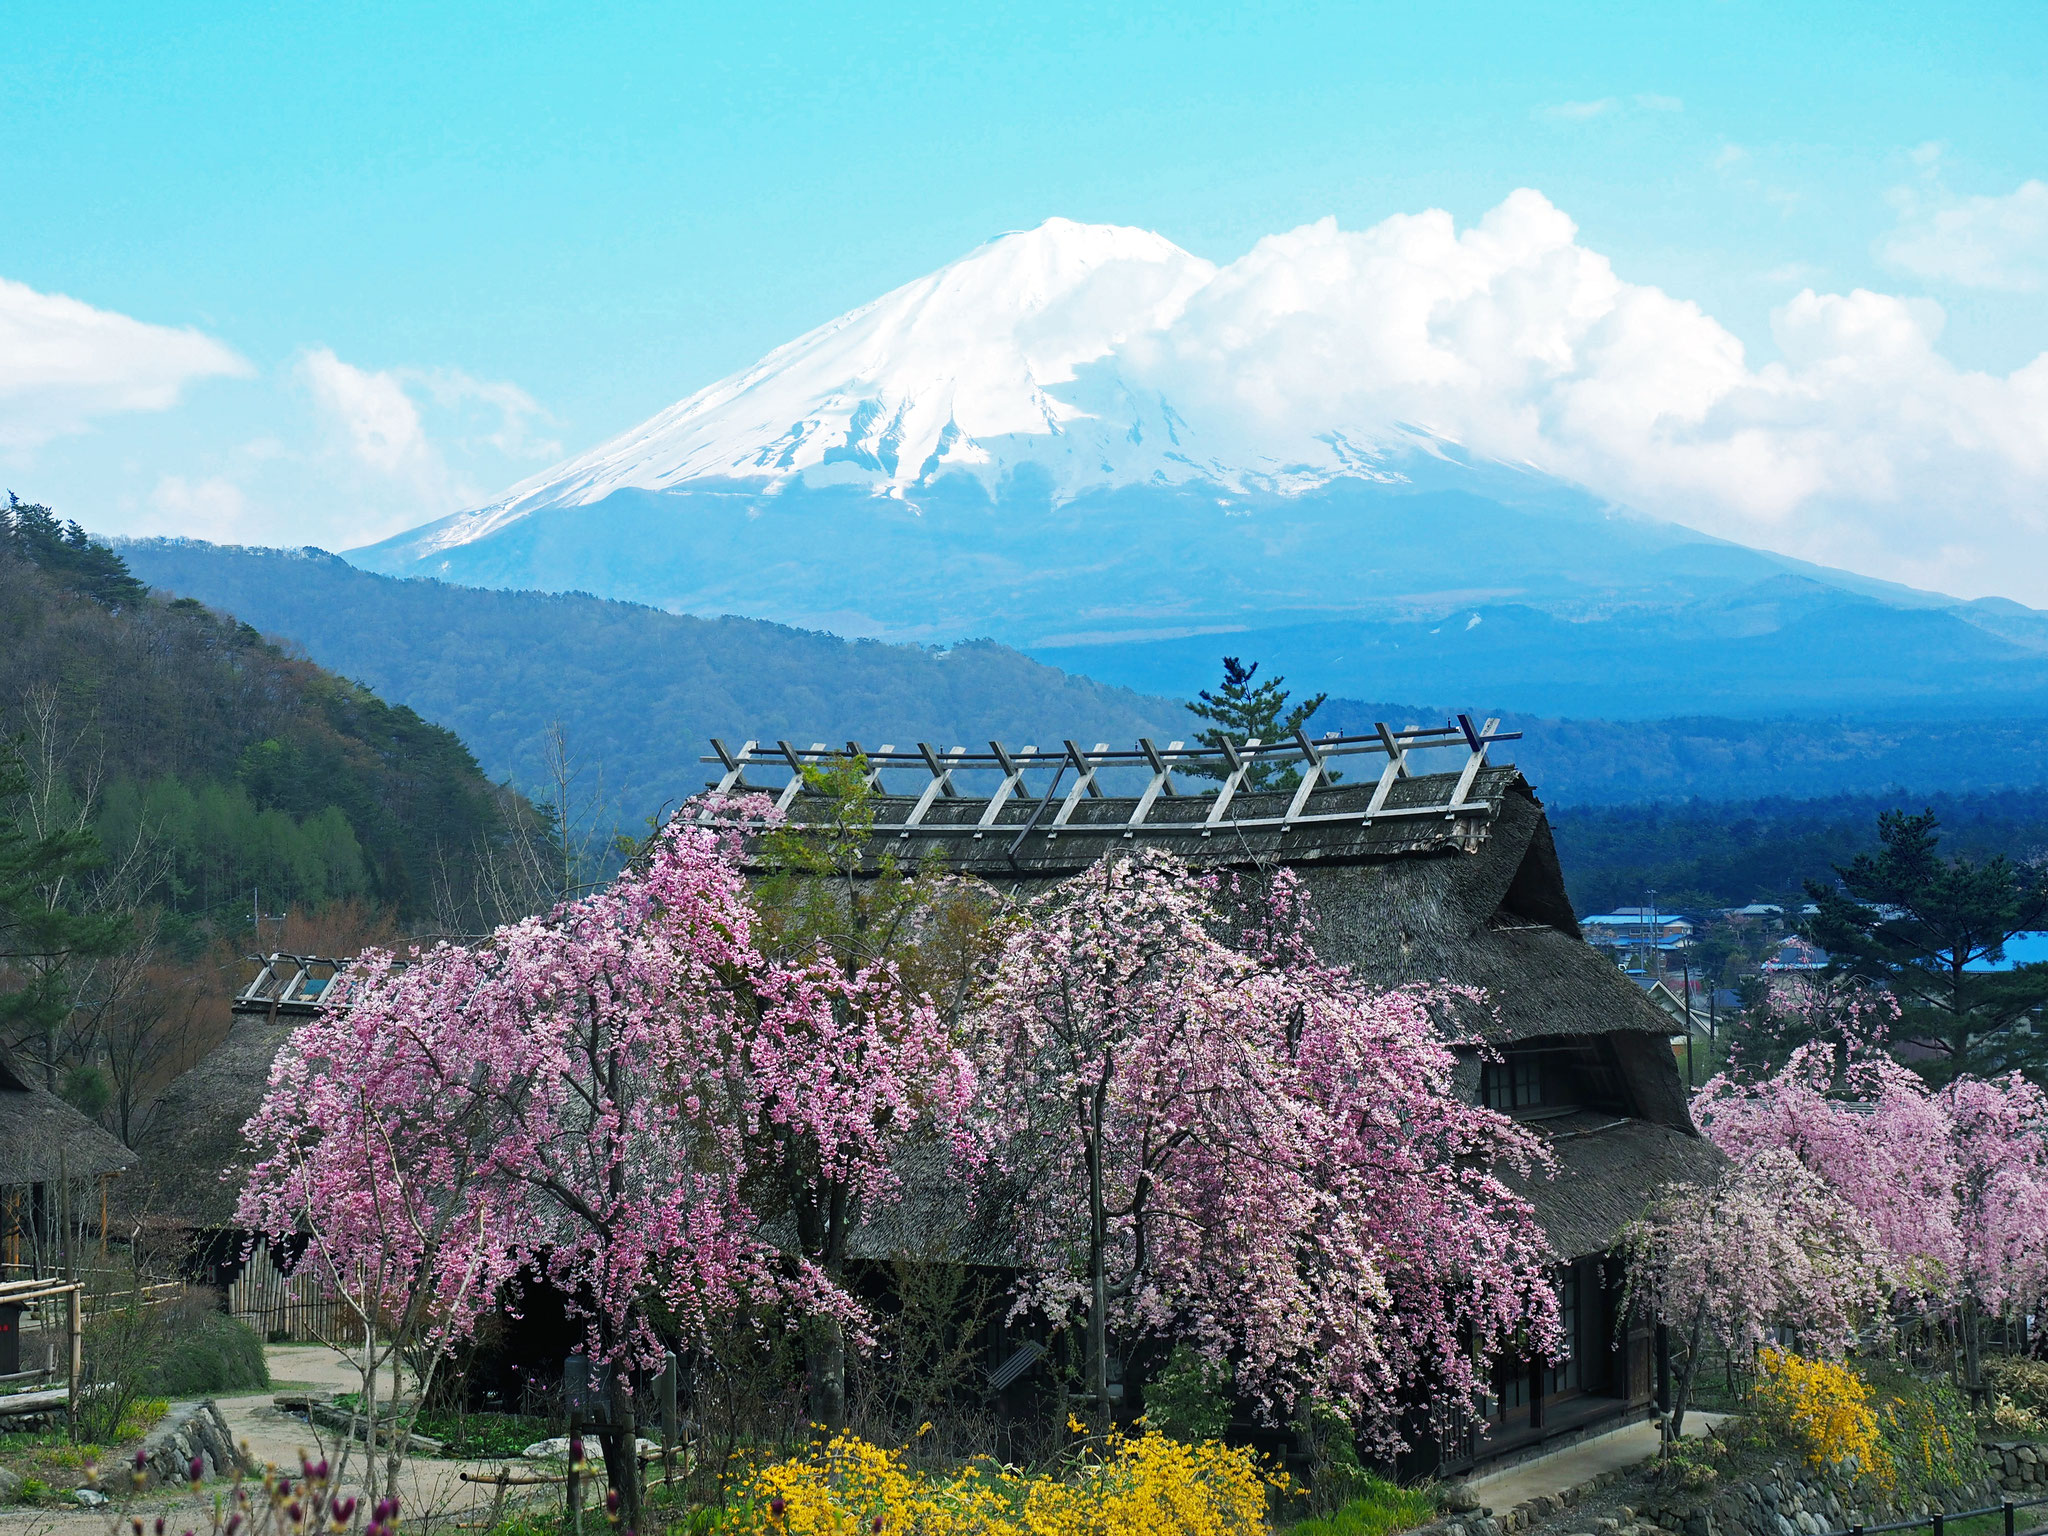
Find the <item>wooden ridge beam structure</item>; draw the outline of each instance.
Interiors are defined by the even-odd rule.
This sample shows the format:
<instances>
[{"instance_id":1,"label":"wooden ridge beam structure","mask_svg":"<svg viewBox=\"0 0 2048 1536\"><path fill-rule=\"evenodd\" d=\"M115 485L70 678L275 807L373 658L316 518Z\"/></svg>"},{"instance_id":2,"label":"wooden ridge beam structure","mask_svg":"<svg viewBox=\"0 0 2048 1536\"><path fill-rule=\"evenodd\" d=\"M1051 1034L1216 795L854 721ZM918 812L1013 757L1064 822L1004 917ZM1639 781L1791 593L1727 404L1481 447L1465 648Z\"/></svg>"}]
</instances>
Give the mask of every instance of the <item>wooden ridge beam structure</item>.
<instances>
[{"instance_id":1,"label":"wooden ridge beam structure","mask_svg":"<svg viewBox=\"0 0 2048 1536\"><path fill-rule=\"evenodd\" d=\"M1377 721L1372 732L1311 738L1299 728L1288 740L1230 742L1214 747L1142 739L1128 750L1097 742L1091 751L1068 739L1056 747L1011 747L991 740L986 752L921 742L903 750L890 743L870 751L854 740L836 748L817 741L801 752L788 741L745 740L736 749L717 737L702 761L719 769L697 819L721 816L715 801L761 795L799 826L805 771L835 761L862 763L867 784L888 799L912 802L900 818L877 818L876 836L973 839L1019 826L1000 819L1012 803L1039 802L1011 845L1012 857L1026 837L1149 835L1208 837L1218 830L1251 831L1430 817L1455 818L1487 814L1491 806L1471 796L1492 745L1521 739L1522 733L1461 714L1440 726L1393 727ZM1464 753L1448 798L1422 805L1389 803L1397 782L1417 777L1412 754L1436 750ZM1365 807L1328 812L1312 808L1316 790L1331 788L1349 758L1375 762L1374 789ZM1232 816L1231 806L1266 774L1288 768L1298 774L1284 812ZM1111 825L1092 816L1076 819L1086 800L1132 799L1129 816ZM928 820L936 804L979 801L979 814ZM1110 796L1102 775L1145 776L1129 797ZM884 773L923 775L918 788L902 794L884 786ZM1220 781L1207 795L1185 785L1190 776ZM962 786L962 777L980 774L987 786L977 794ZM1034 769L1046 775L1042 797L1025 779ZM1162 805L1174 807L1172 815L1154 816ZM788 775L778 782L749 774Z\"/></svg>"}]
</instances>

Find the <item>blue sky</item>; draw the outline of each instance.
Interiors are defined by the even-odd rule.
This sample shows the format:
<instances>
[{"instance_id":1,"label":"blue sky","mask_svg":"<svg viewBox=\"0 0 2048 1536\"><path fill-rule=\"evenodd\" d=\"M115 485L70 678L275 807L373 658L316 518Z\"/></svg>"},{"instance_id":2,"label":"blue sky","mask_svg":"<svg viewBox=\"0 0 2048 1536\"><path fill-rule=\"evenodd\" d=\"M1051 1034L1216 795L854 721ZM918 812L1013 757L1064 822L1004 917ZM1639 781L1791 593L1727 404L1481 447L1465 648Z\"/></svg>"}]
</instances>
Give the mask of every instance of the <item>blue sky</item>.
<instances>
[{"instance_id":1,"label":"blue sky","mask_svg":"<svg viewBox=\"0 0 2048 1536\"><path fill-rule=\"evenodd\" d=\"M1695 302L1767 362L1773 312L1802 290L1870 289L1941 307L1941 352L1958 367L2006 375L2048 348L2048 241L2025 187L2048 172L2048 12L2037 4L1952 6L1855 4L1067 6L36 6L5 0L9 95L0 147L0 280L198 338L138 363L140 382L38 374L0 322L0 471L13 488L108 531L181 531L343 547L424 520L605 437L817 323L954 258L991 234L1060 216L1149 227L1209 260L1231 262L1261 237L1332 214L1346 230L1438 206L1466 225L1521 186L1541 190L1625 279ZM1959 209L1997 249L1933 254L1901 235ZM373 413L398 390L418 426L337 425L349 401Z\"/></svg>"}]
</instances>

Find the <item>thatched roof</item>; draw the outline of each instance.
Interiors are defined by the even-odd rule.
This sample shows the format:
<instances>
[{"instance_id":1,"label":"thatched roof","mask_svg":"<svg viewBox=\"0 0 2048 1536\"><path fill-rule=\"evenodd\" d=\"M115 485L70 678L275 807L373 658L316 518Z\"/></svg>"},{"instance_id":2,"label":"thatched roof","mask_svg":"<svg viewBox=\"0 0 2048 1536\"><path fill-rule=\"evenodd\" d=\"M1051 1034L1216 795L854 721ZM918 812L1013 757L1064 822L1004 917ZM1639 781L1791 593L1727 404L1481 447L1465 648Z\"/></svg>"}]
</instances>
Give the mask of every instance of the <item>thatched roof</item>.
<instances>
[{"instance_id":1,"label":"thatched roof","mask_svg":"<svg viewBox=\"0 0 2048 1536\"><path fill-rule=\"evenodd\" d=\"M1602 1252L1613 1246L1624 1226L1641 1214L1660 1187L1673 1182L1712 1183L1726 1159L1703 1138L1670 1127L1599 1113L1576 1113L1530 1127L1547 1141L1559 1165L1555 1177L1516 1181L1535 1206L1538 1221L1560 1255L1575 1256Z\"/></svg>"},{"instance_id":2,"label":"thatched roof","mask_svg":"<svg viewBox=\"0 0 2048 1536\"><path fill-rule=\"evenodd\" d=\"M274 1057L302 1020L288 1017L273 1021L260 1013L237 1013L226 1040L167 1088L139 1145L143 1165L117 1194L126 1219L199 1228L232 1228L241 1180L251 1163L241 1127L256 1110L266 1090Z\"/></svg>"},{"instance_id":3,"label":"thatched roof","mask_svg":"<svg viewBox=\"0 0 2048 1536\"><path fill-rule=\"evenodd\" d=\"M1231 816L1205 837L1172 830L1201 820L1209 800L1159 801L1134 825L1135 799L1106 797L1081 801L1055 838L1037 830L1017 841L1030 807L1001 807L1008 833L923 838L913 845L896 829L912 812L902 797L879 798L874 845L905 857L932 856L1026 898L1103 857L1143 845L1162 846L1197 867L1255 869L1286 865L1302 878L1313 898L1319 954L1379 984L1446 981L1482 992L1487 1002L1446 1023L1492 1048L1597 1040L1611 1055L1631 1113L1571 1116L1531 1125L1554 1140L1560 1171L1528 1191L1551 1242L1567 1257L1602 1252L1666 1181L1712 1178L1722 1156L1698 1136L1669 1045L1670 1019L1580 934L1542 804L1513 767L1481 767L1470 777L1466 802L1457 815L1369 817L1373 782L1316 788L1298 808L1301 820L1281 825L1290 795L1240 795L1230 803ZM884 1222L918 1230L953 1197L943 1182L912 1183L902 1208L878 1216L871 1246L886 1247ZM1456 803L1455 774L1397 781L1380 810ZM985 816L986 801L963 798L928 802L923 821L968 827ZM1479 1095L1480 1051L1465 1048L1459 1082L1468 1099ZM1230 825L1239 816L1265 824L1248 835ZM798 794L789 815L800 822L807 800Z\"/></svg>"},{"instance_id":4,"label":"thatched roof","mask_svg":"<svg viewBox=\"0 0 2048 1536\"><path fill-rule=\"evenodd\" d=\"M0 1046L0 1185L11 1186L93 1177L125 1170L136 1161L135 1154L61 1099L38 1086L5 1048Z\"/></svg>"}]
</instances>

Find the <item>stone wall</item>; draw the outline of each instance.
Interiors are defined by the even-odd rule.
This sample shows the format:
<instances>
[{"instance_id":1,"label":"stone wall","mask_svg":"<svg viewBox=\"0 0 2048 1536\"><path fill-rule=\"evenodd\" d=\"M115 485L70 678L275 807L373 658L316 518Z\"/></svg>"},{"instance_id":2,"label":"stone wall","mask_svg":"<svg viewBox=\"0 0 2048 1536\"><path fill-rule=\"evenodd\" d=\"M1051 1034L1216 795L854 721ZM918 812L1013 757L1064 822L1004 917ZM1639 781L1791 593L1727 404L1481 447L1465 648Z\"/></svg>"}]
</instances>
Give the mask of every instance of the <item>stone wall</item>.
<instances>
[{"instance_id":1,"label":"stone wall","mask_svg":"<svg viewBox=\"0 0 2048 1536\"><path fill-rule=\"evenodd\" d=\"M2016 1441L1981 1442L1981 1449L2009 1495L2017 1499L2027 1499L2048 1496L2048 1446Z\"/></svg>"},{"instance_id":2,"label":"stone wall","mask_svg":"<svg viewBox=\"0 0 2048 1536\"><path fill-rule=\"evenodd\" d=\"M192 1462L197 1459L205 1476L229 1476L239 1463L244 1471L255 1471L235 1444L219 1408L212 1400L173 1404L169 1412L144 1441L140 1451L149 1486L156 1488L183 1486L190 1480Z\"/></svg>"},{"instance_id":3,"label":"stone wall","mask_svg":"<svg viewBox=\"0 0 2048 1536\"><path fill-rule=\"evenodd\" d=\"M1717 1484L1693 1494L1663 1495L1647 1513L1659 1525L1687 1536L1823 1536L1859 1525L1876 1524L1995 1505L2006 1495L1994 1481L1963 1485L1937 1496L1912 1494L1894 1498L1855 1489L1836 1477L1811 1471L1802 1465L1781 1462L1766 1475L1748 1481Z\"/></svg>"},{"instance_id":4,"label":"stone wall","mask_svg":"<svg viewBox=\"0 0 2048 1536\"><path fill-rule=\"evenodd\" d=\"M1767 1475L1740 1482L1717 1482L1697 1491L1660 1487L1645 1477L1646 1466L1611 1472L1561 1494L1542 1496L1505 1511L1470 1508L1451 1512L1409 1536L1515 1536L1540 1529L1566 1536L1827 1536L1853 1527L1929 1516L1938 1508L1947 1513L2048 1496L2048 1446L2001 1442L1982 1447L1998 1478L1959 1487L1942 1496L1870 1497L1835 1478L1791 1462L1776 1464ZM1446 1490L1454 1507L1460 1500L1460 1484Z\"/></svg>"}]
</instances>

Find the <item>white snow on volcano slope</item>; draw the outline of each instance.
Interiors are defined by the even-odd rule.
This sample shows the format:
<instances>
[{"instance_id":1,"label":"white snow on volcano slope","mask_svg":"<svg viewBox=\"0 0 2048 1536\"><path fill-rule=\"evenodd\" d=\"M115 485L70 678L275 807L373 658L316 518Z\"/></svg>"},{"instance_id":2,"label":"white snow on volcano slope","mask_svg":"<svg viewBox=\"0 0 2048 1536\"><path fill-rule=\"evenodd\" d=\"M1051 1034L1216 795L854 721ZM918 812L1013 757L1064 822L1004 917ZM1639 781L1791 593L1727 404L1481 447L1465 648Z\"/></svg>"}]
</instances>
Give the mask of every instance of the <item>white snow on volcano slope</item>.
<instances>
[{"instance_id":1,"label":"white snow on volcano slope","mask_svg":"<svg viewBox=\"0 0 2048 1536\"><path fill-rule=\"evenodd\" d=\"M1076 378L1138 333L1164 329L1215 275L1214 266L1147 230L1052 219L1033 230L1000 235L958 261L810 332L605 444L514 486L500 501L443 524L416 548L419 554L474 541L542 506L591 504L622 488L665 490L693 481L743 481L765 489L793 477L856 480L895 497L941 469L962 468L994 478L1039 446L1065 440L1087 466L1088 478L1144 478L1153 465L1102 463L1112 443L1124 459L1143 446L1147 422L1164 424L1154 437L1171 451L1171 409L1158 400L1138 401L1113 376Z\"/></svg>"}]
</instances>

